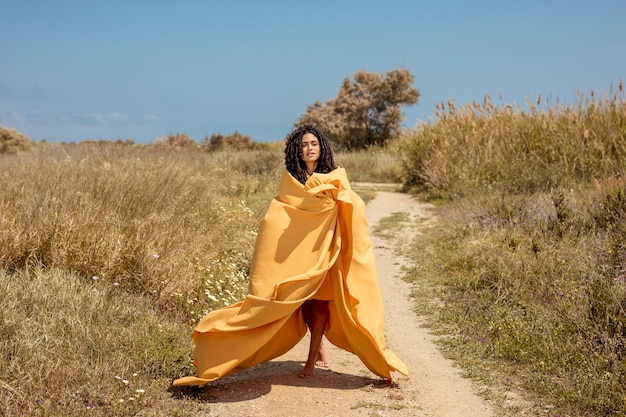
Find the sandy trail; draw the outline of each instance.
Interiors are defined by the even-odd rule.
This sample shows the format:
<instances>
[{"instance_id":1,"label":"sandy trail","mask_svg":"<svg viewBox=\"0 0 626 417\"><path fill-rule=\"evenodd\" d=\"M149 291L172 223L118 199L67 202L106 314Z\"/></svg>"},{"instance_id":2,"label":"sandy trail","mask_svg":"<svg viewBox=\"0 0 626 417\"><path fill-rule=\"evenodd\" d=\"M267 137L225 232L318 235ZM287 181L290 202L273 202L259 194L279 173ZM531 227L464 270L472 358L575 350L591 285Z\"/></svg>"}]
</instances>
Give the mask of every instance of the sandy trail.
<instances>
[{"instance_id":1,"label":"sandy trail","mask_svg":"<svg viewBox=\"0 0 626 417\"><path fill-rule=\"evenodd\" d=\"M317 369L315 379L302 379L298 377L308 351L308 337L304 338L294 349L277 359L206 385L203 389L203 414L209 416L275 416L279 417L306 416L402 416L485 417L494 415L490 405L476 394L476 389L470 380L462 378L453 362L444 358L435 346L433 336L420 325L420 319L415 315L409 295L411 288L402 278L402 267L409 262L395 250L419 235L421 227L425 227L431 217L426 204L418 202L407 194L379 190L375 199L368 203L366 213L371 227L394 213L408 213L410 220L399 235L389 239L372 234L372 239L382 295L385 303L385 333L388 347L409 366L410 377L394 374L396 386L390 387L384 384L362 364L356 356L327 344L331 365L329 369Z\"/></svg>"}]
</instances>

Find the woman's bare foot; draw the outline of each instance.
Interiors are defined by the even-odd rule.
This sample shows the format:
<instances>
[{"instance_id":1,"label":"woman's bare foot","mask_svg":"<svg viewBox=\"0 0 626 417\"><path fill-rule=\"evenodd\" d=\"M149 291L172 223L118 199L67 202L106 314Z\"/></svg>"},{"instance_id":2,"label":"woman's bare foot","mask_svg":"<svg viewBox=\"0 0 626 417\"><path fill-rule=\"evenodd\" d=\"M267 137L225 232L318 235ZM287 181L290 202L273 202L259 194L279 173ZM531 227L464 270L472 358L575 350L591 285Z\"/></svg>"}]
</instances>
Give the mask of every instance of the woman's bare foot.
<instances>
[{"instance_id":1,"label":"woman's bare foot","mask_svg":"<svg viewBox=\"0 0 626 417\"><path fill-rule=\"evenodd\" d=\"M327 368L329 367L329 363L326 351L324 342L322 341L319 348L315 364L320 367Z\"/></svg>"},{"instance_id":2,"label":"woman's bare foot","mask_svg":"<svg viewBox=\"0 0 626 417\"><path fill-rule=\"evenodd\" d=\"M314 364L310 364L307 362L304 367L300 374L300 378L311 378L315 377L315 368Z\"/></svg>"}]
</instances>

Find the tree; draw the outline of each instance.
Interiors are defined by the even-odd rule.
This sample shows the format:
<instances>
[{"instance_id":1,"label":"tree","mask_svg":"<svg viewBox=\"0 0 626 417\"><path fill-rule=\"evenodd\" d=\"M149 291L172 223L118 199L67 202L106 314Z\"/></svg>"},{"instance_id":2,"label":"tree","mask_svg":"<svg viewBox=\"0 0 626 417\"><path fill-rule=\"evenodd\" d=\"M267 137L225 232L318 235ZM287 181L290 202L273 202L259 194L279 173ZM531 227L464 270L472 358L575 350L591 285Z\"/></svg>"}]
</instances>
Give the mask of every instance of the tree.
<instances>
[{"instance_id":1,"label":"tree","mask_svg":"<svg viewBox=\"0 0 626 417\"><path fill-rule=\"evenodd\" d=\"M399 130L403 119L402 106L413 105L419 101L420 92L412 86L415 77L405 68L391 70L385 74L374 73L361 70L354 74L352 82L348 76L344 79L336 98L328 100L324 105L318 101L308 106L307 111L296 121L296 126L307 123L312 124L325 131L331 140L340 147L347 149L359 149L374 145L382 146L395 136Z\"/></svg>"}]
</instances>

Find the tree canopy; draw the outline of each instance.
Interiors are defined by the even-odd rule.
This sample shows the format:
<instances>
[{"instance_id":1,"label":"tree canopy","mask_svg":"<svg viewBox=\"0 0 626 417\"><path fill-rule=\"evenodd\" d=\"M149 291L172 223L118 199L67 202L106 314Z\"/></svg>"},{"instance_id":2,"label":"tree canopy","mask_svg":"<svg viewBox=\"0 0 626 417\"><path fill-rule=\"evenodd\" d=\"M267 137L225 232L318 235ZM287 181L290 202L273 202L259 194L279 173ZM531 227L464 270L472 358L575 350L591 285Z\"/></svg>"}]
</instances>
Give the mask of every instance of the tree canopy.
<instances>
[{"instance_id":1,"label":"tree canopy","mask_svg":"<svg viewBox=\"0 0 626 417\"><path fill-rule=\"evenodd\" d=\"M361 70L354 74L353 80L346 76L336 97L323 103L318 101L308 106L307 110L296 122L296 126L307 123L314 125L326 132L333 143L344 149L360 149L375 145L382 146L395 136L399 130L403 119L402 106L414 105L418 102L420 95L419 91L413 87L414 77L405 67L382 74Z\"/></svg>"}]
</instances>

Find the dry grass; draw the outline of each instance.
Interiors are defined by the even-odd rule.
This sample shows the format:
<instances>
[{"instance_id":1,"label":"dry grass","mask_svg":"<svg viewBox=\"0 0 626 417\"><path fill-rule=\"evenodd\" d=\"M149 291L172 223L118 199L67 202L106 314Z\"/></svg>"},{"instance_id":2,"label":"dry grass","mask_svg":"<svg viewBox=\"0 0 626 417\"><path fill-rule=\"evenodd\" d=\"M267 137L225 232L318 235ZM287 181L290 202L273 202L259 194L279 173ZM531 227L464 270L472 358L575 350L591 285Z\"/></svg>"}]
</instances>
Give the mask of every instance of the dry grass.
<instances>
[{"instance_id":1,"label":"dry grass","mask_svg":"<svg viewBox=\"0 0 626 417\"><path fill-rule=\"evenodd\" d=\"M359 152L339 152L336 156L336 163L340 166L346 168L350 181L361 182L384 183L402 183L406 180L402 163L401 153L399 149L390 146L386 148L373 147Z\"/></svg>"},{"instance_id":2,"label":"dry grass","mask_svg":"<svg viewBox=\"0 0 626 417\"><path fill-rule=\"evenodd\" d=\"M438 106L436 121L422 125L406 133L402 141L408 186L428 191L432 196L450 198L495 192L514 193L529 193L549 190L555 187L566 187L600 178L618 175L622 172L626 155L626 102L621 82L618 92L600 96L593 93L587 96L580 95L578 102L570 106L560 105L540 106L528 101L529 111L507 104L500 107L494 106L487 95L483 103L458 107L452 102Z\"/></svg>"},{"instance_id":3,"label":"dry grass","mask_svg":"<svg viewBox=\"0 0 626 417\"><path fill-rule=\"evenodd\" d=\"M282 171L284 155L281 143L235 152L203 152L198 147L141 146L130 143L93 142L77 144L39 144L30 152L0 156L0 357L0 415L78 415L124 416L139 413L161 415L194 415L198 402L174 397L166 392L173 378L194 373L191 364L191 332L197 320L207 312L242 299L247 290L249 265L259 221L271 199L275 196ZM355 177L367 176L355 170ZM376 166L375 157L367 159Z\"/></svg>"},{"instance_id":4,"label":"dry grass","mask_svg":"<svg viewBox=\"0 0 626 417\"><path fill-rule=\"evenodd\" d=\"M241 299L247 288L247 273L259 220L276 192L283 165L282 143L247 151L207 153L197 149L105 143L71 145L38 144L31 152L0 156L0 411L5 415L126 415L141 414L196 415L197 402L171 398L166 392L172 378L190 373L191 331L197 319L208 311ZM572 107L554 106L525 112L508 105L497 109L490 101L462 109L440 107L439 120L415 129L390 148L336 154L337 163L346 168L352 181L398 182L448 202L440 213L445 220L415 243L413 276L421 299L421 311L431 315L433 328L447 336L445 347L473 375L496 377L537 397L538 402L555 406L552 412L573 415L622 415L625 411L626 299L626 171L626 117L624 99L612 94L600 98L593 94Z\"/></svg>"},{"instance_id":5,"label":"dry grass","mask_svg":"<svg viewBox=\"0 0 626 417\"><path fill-rule=\"evenodd\" d=\"M39 150L35 153L3 158L0 199L0 246L7 249L0 252L0 268L14 272L32 266L61 269L74 272L88 281L95 277L110 283L116 283L127 292L150 295L162 308L175 308L183 300L193 299L198 287L200 268L209 268L217 257L231 261L245 269L251 253L258 220L261 212L275 191L277 174L274 168L258 167L273 156L238 154L230 159L221 155L120 146L110 145L58 146ZM233 300L228 297L222 304Z\"/></svg>"},{"instance_id":6,"label":"dry grass","mask_svg":"<svg viewBox=\"0 0 626 417\"><path fill-rule=\"evenodd\" d=\"M163 388L171 379L191 371L189 332L188 326L168 319L153 308L148 298L130 295L122 289L107 282L95 281L87 285L82 277L57 269L44 270L39 269L9 273L0 270L0 304L2 308L0 323L0 415L79 416L83 415L116 416L131 415L162 397Z\"/></svg>"},{"instance_id":7,"label":"dry grass","mask_svg":"<svg viewBox=\"0 0 626 417\"><path fill-rule=\"evenodd\" d=\"M473 109L449 110L434 124L414 133L415 143L408 147L407 161L414 161L412 183L429 196L453 199L439 211L443 220L417 243L412 254L416 265L410 274L417 285L421 311L431 316L431 326L444 336L445 351L463 364L468 373L521 389L538 403L550 406L553 413L572 416L623 415L626 410L626 196L626 107L622 98L599 100L593 96L576 107L516 113L510 107Z\"/></svg>"}]
</instances>

